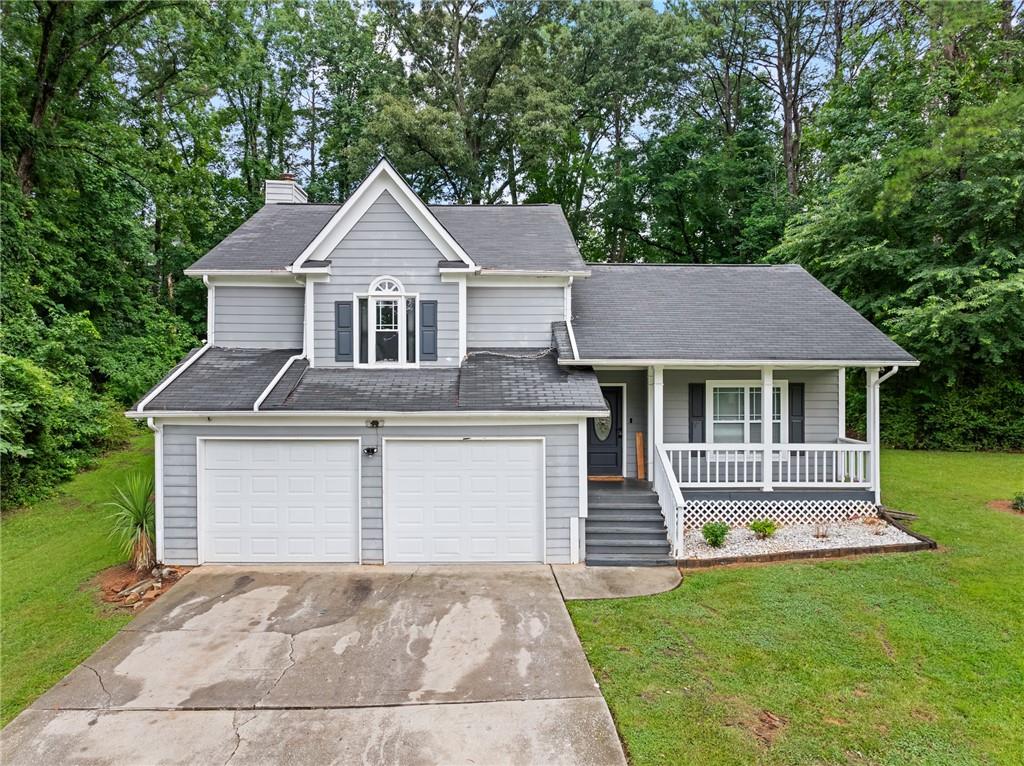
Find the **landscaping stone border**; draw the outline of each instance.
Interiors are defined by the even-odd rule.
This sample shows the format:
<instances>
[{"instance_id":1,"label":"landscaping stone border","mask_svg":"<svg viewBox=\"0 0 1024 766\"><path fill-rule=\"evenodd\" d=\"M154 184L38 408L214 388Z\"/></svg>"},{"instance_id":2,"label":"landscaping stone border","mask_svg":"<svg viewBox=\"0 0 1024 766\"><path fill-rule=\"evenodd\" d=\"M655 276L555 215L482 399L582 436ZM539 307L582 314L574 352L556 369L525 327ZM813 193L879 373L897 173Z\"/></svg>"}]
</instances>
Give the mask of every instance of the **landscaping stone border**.
<instances>
[{"instance_id":1,"label":"landscaping stone border","mask_svg":"<svg viewBox=\"0 0 1024 766\"><path fill-rule=\"evenodd\" d=\"M898 553L938 549L938 542L908 528L882 509L877 516L919 542L914 543L821 549L813 549L741 556L733 556L704 559L679 559L676 564L681 571L704 569L721 566L740 564L767 563L807 559L818 559L837 558L863 554Z\"/></svg>"}]
</instances>

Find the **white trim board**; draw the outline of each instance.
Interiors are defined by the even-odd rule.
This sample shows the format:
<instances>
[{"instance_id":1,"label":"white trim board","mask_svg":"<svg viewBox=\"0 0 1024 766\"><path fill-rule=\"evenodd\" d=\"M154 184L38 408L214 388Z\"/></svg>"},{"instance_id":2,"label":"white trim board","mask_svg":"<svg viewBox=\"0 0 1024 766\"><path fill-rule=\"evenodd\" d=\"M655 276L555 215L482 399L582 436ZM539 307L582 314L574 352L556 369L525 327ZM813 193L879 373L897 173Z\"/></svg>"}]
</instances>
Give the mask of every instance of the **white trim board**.
<instances>
[{"instance_id":1,"label":"white trim board","mask_svg":"<svg viewBox=\"0 0 1024 766\"><path fill-rule=\"evenodd\" d=\"M146 396L138 405L137 410L127 412L125 415L129 417L148 417L149 413L143 414L145 405L147 404L164 390L182 374L204 354L213 346L208 342L184 362L163 381Z\"/></svg>"},{"instance_id":2,"label":"white trim board","mask_svg":"<svg viewBox=\"0 0 1024 766\"><path fill-rule=\"evenodd\" d=\"M382 534L381 539L382 553L381 560L384 565L389 564L387 552L387 492L388 488L387 471L387 443L392 441L419 442L453 441L462 442L485 441L539 441L541 446L541 539L542 563L548 564L547 537L547 460L546 437L541 436L381 436L381 504ZM451 562L460 564L475 562Z\"/></svg>"},{"instance_id":3,"label":"white trim board","mask_svg":"<svg viewBox=\"0 0 1024 766\"><path fill-rule=\"evenodd\" d=\"M204 502L205 446L207 441L347 441L356 443L356 512L357 522L356 526L357 564L363 564L362 503L362 438L358 436L294 436L282 435L240 436L196 436L196 535L197 565L202 565L205 560L203 546L203 540L205 529L203 524L204 514L203 506ZM283 562L237 562L247 564L272 566Z\"/></svg>"},{"instance_id":4,"label":"white trim board","mask_svg":"<svg viewBox=\"0 0 1024 766\"><path fill-rule=\"evenodd\" d=\"M686 369L727 368L757 371L767 367L777 370L790 369L832 369L838 367L864 368L893 366L897 367L915 367L920 365L920 361L868 361L846 360L754 360L656 359L600 359L589 358L572 360L559 359L558 364L568 366L591 366L602 369L635 369L653 366L658 366L667 370L674 369Z\"/></svg>"}]
</instances>

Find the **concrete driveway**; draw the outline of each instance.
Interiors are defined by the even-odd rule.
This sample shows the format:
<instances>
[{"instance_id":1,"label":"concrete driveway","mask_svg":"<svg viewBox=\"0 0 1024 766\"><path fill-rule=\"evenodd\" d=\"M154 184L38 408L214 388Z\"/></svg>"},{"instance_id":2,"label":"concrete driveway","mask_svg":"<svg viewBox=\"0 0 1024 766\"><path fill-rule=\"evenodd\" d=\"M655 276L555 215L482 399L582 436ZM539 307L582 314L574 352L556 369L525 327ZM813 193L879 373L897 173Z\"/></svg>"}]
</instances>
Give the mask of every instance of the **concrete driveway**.
<instances>
[{"instance_id":1,"label":"concrete driveway","mask_svg":"<svg viewBox=\"0 0 1024 766\"><path fill-rule=\"evenodd\" d=\"M172 763L236 764L269 763L623 764L625 760L612 721L578 641L549 567L203 567L195 570L2 731L3 763L141 764Z\"/></svg>"}]
</instances>

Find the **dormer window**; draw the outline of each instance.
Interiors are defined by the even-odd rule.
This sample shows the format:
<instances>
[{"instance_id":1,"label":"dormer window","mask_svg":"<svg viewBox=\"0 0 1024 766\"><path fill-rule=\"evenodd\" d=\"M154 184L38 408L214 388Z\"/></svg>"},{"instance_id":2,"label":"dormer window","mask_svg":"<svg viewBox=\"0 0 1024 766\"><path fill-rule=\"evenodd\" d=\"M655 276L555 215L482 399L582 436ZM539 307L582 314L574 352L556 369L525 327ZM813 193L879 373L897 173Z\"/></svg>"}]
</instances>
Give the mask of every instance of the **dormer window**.
<instances>
[{"instance_id":1,"label":"dormer window","mask_svg":"<svg viewBox=\"0 0 1024 766\"><path fill-rule=\"evenodd\" d=\"M416 339L418 313L418 296L406 292L401 282L393 277L386 276L373 280L366 295L358 296L358 358L360 364L389 366L417 364L419 360Z\"/></svg>"}]
</instances>

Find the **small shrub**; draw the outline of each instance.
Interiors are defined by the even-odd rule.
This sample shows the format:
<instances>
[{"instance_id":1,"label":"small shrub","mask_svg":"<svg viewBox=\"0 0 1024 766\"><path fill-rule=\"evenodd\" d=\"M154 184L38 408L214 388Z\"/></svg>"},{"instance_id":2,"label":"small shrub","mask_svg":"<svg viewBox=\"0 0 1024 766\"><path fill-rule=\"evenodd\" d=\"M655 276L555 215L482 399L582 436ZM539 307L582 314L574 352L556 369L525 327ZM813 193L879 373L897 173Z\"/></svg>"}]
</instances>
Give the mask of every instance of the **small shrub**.
<instances>
[{"instance_id":1,"label":"small shrub","mask_svg":"<svg viewBox=\"0 0 1024 766\"><path fill-rule=\"evenodd\" d=\"M714 548L720 548L724 543L729 531L728 525L722 522L710 522L703 525L702 530L702 534L708 545Z\"/></svg>"},{"instance_id":2,"label":"small shrub","mask_svg":"<svg viewBox=\"0 0 1024 766\"><path fill-rule=\"evenodd\" d=\"M1011 502L1011 507L1017 511L1024 512L1024 490L1015 494Z\"/></svg>"},{"instance_id":3,"label":"small shrub","mask_svg":"<svg viewBox=\"0 0 1024 766\"><path fill-rule=\"evenodd\" d=\"M111 516L114 525L110 535L119 539L121 549L124 555L129 558L136 571L147 571L155 565L154 535L155 527L155 481L152 473L137 472L127 476L124 485L116 488L117 499L106 504L116 510Z\"/></svg>"},{"instance_id":4,"label":"small shrub","mask_svg":"<svg viewBox=\"0 0 1024 766\"><path fill-rule=\"evenodd\" d=\"M766 539L770 538L774 535L778 528L777 524L773 521L766 519L759 519L751 522L747 527L755 534L758 539Z\"/></svg>"}]
</instances>

